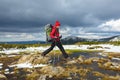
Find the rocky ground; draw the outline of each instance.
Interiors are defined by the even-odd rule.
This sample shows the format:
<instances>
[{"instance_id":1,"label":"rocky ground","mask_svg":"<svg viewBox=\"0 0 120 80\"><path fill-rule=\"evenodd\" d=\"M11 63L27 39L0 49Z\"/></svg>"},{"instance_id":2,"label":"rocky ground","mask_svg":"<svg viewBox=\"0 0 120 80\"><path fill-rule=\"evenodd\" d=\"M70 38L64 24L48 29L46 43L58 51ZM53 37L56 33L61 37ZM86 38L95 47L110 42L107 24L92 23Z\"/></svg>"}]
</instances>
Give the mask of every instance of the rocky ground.
<instances>
[{"instance_id":1,"label":"rocky ground","mask_svg":"<svg viewBox=\"0 0 120 80\"><path fill-rule=\"evenodd\" d=\"M11 52L9 50L7 51L1 51L0 56L0 80L120 80L120 53L118 49L118 52L109 52L112 51L114 51L116 48L114 48L114 50L111 49L113 47L93 46L78 46L78 49L81 48L88 50L86 51L82 50L82 51L79 50L66 50L70 57L69 59L64 59L60 52L55 50L50 53L45 57L43 57L42 58L41 53L38 49L37 51L38 48L34 49L33 48L29 48L29 50L22 50L22 52L20 52L20 49L18 54L18 50ZM108 50L110 49L110 51L107 51L106 52L102 50L102 52L101 49L104 49ZM75 48L76 48L76 46L72 46L72 49ZM100 49L99 51L93 51L97 49ZM40 49L42 50L41 47ZM66 47L68 47L67 45Z\"/></svg>"},{"instance_id":2,"label":"rocky ground","mask_svg":"<svg viewBox=\"0 0 120 80\"><path fill-rule=\"evenodd\" d=\"M90 53L86 52L78 52L69 54L71 58L72 59L64 59L62 55L61 54L51 53L45 57L42 57L39 52L34 52L36 53L24 54L17 54L1 55L0 60L0 80L120 80L120 62L119 58L116 59L115 57L111 55L103 56L99 55L99 52L94 52Z\"/></svg>"}]
</instances>

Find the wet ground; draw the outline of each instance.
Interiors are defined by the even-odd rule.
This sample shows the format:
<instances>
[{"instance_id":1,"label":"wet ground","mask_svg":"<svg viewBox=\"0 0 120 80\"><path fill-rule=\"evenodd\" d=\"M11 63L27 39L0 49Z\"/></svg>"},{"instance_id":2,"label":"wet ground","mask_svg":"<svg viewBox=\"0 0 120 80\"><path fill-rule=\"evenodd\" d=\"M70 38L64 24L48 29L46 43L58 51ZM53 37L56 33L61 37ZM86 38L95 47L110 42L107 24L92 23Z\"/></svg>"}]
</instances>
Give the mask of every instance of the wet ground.
<instances>
[{"instance_id":1,"label":"wet ground","mask_svg":"<svg viewBox=\"0 0 120 80\"><path fill-rule=\"evenodd\" d=\"M120 58L116 59L112 58L114 59L109 59L109 57L107 56L103 56L98 53L100 52L87 53L86 51L85 53L83 52L79 53L73 53L69 56L72 58L69 60L75 60L75 58L79 58L77 57L82 56L84 59L85 60L93 58L104 59L109 61L107 62L117 63L115 64L120 64L120 59L118 59ZM109 70L103 69L98 66L98 62L94 61L90 64L79 64L77 63L73 65L75 65L81 67L79 66L86 68L91 68L95 71L101 72L101 73L115 76L116 75L120 75L120 71ZM52 65L56 65L63 60L60 59L62 58L58 59L58 55L57 57L52 57L51 59L55 62L51 62L54 64Z\"/></svg>"}]
</instances>

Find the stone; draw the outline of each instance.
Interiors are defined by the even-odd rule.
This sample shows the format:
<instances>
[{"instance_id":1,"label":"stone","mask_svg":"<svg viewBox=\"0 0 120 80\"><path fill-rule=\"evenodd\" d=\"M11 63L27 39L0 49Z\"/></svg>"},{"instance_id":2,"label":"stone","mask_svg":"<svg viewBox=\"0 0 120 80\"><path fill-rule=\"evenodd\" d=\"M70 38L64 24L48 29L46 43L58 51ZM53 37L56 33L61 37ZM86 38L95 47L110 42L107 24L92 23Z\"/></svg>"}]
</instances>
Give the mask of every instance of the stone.
<instances>
[{"instance_id":1,"label":"stone","mask_svg":"<svg viewBox=\"0 0 120 80\"><path fill-rule=\"evenodd\" d=\"M6 76L4 74L0 74L0 80L8 80Z\"/></svg>"}]
</instances>

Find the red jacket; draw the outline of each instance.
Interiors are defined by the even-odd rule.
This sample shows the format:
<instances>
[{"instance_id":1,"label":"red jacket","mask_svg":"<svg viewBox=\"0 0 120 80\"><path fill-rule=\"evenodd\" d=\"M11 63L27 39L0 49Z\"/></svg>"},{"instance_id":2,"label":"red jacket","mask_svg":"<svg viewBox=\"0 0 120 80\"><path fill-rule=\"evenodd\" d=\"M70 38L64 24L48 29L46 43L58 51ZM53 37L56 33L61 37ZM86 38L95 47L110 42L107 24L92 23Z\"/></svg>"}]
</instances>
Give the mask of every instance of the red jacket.
<instances>
[{"instance_id":1,"label":"red jacket","mask_svg":"<svg viewBox=\"0 0 120 80\"><path fill-rule=\"evenodd\" d=\"M50 34L51 39L52 38L55 38L56 41L60 41L59 34L60 36L59 31L59 29L54 26L53 26L52 30Z\"/></svg>"}]
</instances>

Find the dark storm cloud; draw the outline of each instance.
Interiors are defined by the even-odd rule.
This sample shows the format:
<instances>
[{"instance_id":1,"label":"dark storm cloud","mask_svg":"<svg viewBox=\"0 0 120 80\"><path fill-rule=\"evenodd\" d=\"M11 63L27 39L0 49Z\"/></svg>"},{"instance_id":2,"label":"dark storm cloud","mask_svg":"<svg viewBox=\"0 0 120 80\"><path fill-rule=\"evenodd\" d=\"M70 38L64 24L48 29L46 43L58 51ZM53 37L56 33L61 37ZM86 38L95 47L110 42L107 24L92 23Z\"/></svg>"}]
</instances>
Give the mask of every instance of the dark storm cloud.
<instances>
[{"instance_id":1,"label":"dark storm cloud","mask_svg":"<svg viewBox=\"0 0 120 80\"><path fill-rule=\"evenodd\" d=\"M69 25L72 27L78 26L87 27L95 26L100 24L105 21L112 19L116 19L120 18L120 14L119 16L120 10L120 1L118 0L79 0L0 0L0 31L5 32L39 32L39 28L41 27L42 28L45 24L50 23L54 24L55 20L60 20L63 26L64 25Z\"/></svg>"}]
</instances>

